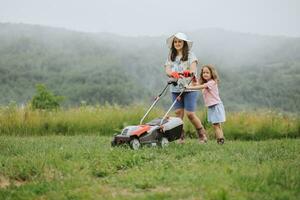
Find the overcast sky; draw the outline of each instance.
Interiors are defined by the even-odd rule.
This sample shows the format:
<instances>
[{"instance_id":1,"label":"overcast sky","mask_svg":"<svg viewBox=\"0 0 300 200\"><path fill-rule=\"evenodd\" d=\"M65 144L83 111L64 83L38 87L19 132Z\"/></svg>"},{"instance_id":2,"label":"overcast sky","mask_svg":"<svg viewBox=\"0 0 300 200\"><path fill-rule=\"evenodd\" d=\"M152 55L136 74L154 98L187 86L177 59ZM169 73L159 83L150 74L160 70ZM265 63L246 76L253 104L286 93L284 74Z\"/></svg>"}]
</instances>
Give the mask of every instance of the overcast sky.
<instances>
[{"instance_id":1,"label":"overcast sky","mask_svg":"<svg viewBox=\"0 0 300 200\"><path fill-rule=\"evenodd\" d=\"M227 30L272 35L283 35L300 37L300 0L192 0L0 0L0 22L9 22L35 24L66 28L68 29L89 32L110 32L123 35L157 35L168 34L179 31L186 32L206 28L221 28Z\"/></svg>"}]
</instances>

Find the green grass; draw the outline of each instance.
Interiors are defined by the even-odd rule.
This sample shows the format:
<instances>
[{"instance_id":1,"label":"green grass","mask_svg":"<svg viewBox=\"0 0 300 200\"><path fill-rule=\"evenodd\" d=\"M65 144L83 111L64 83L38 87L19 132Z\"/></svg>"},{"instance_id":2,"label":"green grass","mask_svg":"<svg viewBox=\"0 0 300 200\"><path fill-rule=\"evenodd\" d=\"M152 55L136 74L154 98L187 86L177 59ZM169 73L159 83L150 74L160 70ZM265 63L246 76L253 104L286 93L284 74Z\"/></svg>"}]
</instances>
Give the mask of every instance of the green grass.
<instances>
[{"instance_id":1,"label":"green grass","mask_svg":"<svg viewBox=\"0 0 300 200\"><path fill-rule=\"evenodd\" d=\"M188 139L186 144L182 145L171 143L169 147L163 149L155 147L145 147L137 151L133 151L126 147L110 148L110 137L100 136L52 136L21 137L17 136L0 136L0 199L134 199L243 199L276 199L280 200L289 199L299 199L300 193L300 139L267 140L263 141L226 141L226 145L218 146L214 140L210 140L208 144L204 145L197 144L197 140Z\"/></svg>"},{"instance_id":2,"label":"green grass","mask_svg":"<svg viewBox=\"0 0 300 200\"><path fill-rule=\"evenodd\" d=\"M93 135L112 136L115 132L119 132L123 127L129 125L135 125L139 123L148 106L131 106L123 107L115 105L89 106L51 111L42 111L38 110L34 111L26 107L22 109L11 105L7 107L0 107L0 135L29 136L38 135L36 136L47 135ZM227 113L227 119L223 126L225 137L232 140L261 140L287 138L300 138L300 119L298 115L291 115L266 111L261 111L257 112L247 112ZM205 110L198 110L197 114L212 137L214 135L212 127L206 120ZM185 117L185 131L190 138L196 137L195 129ZM145 122L158 117L163 116L164 112L162 109L155 109L150 114L148 118ZM170 115L174 115L173 111Z\"/></svg>"}]
</instances>

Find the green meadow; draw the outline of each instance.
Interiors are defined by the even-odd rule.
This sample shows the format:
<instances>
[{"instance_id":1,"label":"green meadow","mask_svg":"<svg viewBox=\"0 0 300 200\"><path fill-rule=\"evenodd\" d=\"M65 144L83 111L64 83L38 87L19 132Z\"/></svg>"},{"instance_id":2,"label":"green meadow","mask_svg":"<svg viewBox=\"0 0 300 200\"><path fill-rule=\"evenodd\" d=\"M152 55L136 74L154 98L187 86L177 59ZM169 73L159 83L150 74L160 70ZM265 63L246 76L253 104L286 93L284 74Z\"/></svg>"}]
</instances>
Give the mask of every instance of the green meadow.
<instances>
[{"instance_id":1,"label":"green meadow","mask_svg":"<svg viewBox=\"0 0 300 200\"><path fill-rule=\"evenodd\" d=\"M137 124L145 111L144 107L138 106L124 107L108 105L102 106L72 108L54 111L33 111L26 107L21 109L12 105L7 107L2 107L0 113L0 199L135 199L249 199L275 199L282 200L299 199L300 193L300 126L299 119L296 115L282 114L268 111L227 113L227 121L223 126L226 139L226 143L222 146L216 144L211 126L205 122L205 109L197 113L201 118L209 133L209 142L204 145L198 143L192 126L186 120L185 127L189 136L185 144L181 145L173 141L167 148L151 147L144 147L137 151L133 151L127 146L113 148L109 145L113 134L127 125ZM162 114L163 110L157 109L148 117L151 119Z\"/></svg>"},{"instance_id":2,"label":"green meadow","mask_svg":"<svg viewBox=\"0 0 300 200\"><path fill-rule=\"evenodd\" d=\"M102 136L32 136L28 137L12 136L0 136L0 178L1 182L0 199L149 199L275 199L299 199L300 191L300 148L300 139L289 139L258 141L226 141L226 145L220 146L211 140L205 145L198 144L196 140L190 139L183 146L172 142L167 148L145 147L135 152L128 147L110 148L110 137Z\"/></svg>"},{"instance_id":3,"label":"green meadow","mask_svg":"<svg viewBox=\"0 0 300 200\"><path fill-rule=\"evenodd\" d=\"M45 110L33 110L28 107L18 108L13 103L5 107L0 107L0 135L21 136L63 135L91 135L112 136L115 132L119 132L125 126L138 124L147 109L147 106L121 106L115 105L91 106L87 106L49 111ZM228 112L226 122L223 126L224 132L227 139L236 140L262 140L269 139L292 138L300 137L300 117L296 114L290 114L264 110L249 112ZM199 110L197 113L212 138L214 136L211 125L206 122L206 110ZM193 138L197 135L191 123L185 118L185 128L187 135ZM145 121L164 115L165 110L157 108L153 110Z\"/></svg>"}]
</instances>

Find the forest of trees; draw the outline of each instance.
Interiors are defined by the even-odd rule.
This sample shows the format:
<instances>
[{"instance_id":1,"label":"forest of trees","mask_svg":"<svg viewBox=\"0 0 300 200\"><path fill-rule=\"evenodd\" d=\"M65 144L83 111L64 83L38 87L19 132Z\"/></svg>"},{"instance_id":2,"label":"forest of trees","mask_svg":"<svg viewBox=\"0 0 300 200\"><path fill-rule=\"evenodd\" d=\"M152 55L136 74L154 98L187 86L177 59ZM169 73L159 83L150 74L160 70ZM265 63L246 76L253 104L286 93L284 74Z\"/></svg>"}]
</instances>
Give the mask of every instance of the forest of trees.
<instances>
[{"instance_id":1,"label":"forest of trees","mask_svg":"<svg viewBox=\"0 0 300 200\"><path fill-rule=\"evenodd\" d=\"M56 94L65 97L64 106L78 106L83 100L89 104L98 104L109 103L125 105L136 103L148 103L159 91L164 85L167 79L165 75L163 66L169 51L164 43L167 36L153 37L128 37L104 33L84 33L49 27L19 24L0 23L0 105L6 105L12 101L22 104L28 103L34 95L36 84L44 84ZM215 64L221 77L220 89L221 95L227 110L236 110L266 108L298 113L300 108L300 38L292 38L280 36L264 36L226 31L219 29L203 29L188 34L194 42L193 50L199 59L200 63L198 67L202 64L209 63ZM165 96L164 104L169 103L169 96Z\"/></svg>"}]
</instances>

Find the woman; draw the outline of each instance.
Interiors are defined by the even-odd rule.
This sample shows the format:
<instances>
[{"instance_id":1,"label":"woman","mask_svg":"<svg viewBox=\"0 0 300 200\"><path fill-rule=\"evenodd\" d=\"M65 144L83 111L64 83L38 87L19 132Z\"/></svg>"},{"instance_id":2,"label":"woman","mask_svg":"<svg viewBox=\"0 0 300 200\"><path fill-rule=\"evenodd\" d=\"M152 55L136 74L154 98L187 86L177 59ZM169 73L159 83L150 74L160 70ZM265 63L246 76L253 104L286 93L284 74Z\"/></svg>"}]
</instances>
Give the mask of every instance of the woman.
<instances>
[{"instance_id":1,"label":"woman","mask_svg":"<svg viewBox=\"0 0 300 200\"><path fill-rule=\"evenodd\" d=\"M167 44L170 49L169 55L167 60L165 64L165 71L168 76L178 79L180 78L185 79L192 79L188 77L190 73L196 74L197 70L197 65L198 61L194 53L190 51L192 45L192 41L188 40L186 35L183 33L176 33L167 39ZM207 138L205 130L199 118L195 115L196 104L199 93L200 92L196 91L186 90L181 97L174 105L176 117L184 118L185 112L187 116L196 129L199 139L200 143L207 143ZM181 89L177 86L171 85L171 91L173 102L181 92ZM184 143L184 131L183 131L180 139L180 143ZM179 74L185 75L183 76Z\"/></svg>"}]
</instances>

